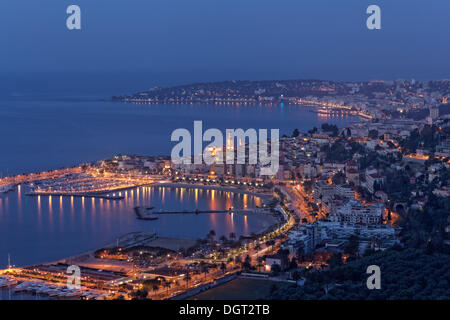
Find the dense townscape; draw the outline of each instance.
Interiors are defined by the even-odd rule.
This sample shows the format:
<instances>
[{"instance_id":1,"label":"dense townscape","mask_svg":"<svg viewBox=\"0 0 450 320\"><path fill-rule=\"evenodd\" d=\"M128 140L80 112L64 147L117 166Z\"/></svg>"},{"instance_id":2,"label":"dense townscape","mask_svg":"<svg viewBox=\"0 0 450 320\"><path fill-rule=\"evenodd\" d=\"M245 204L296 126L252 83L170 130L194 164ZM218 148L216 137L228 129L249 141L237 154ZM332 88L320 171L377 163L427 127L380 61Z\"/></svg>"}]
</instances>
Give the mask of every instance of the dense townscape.
<instances>
[{"instance_id":1,"label":"dense townscape","mask_svg":"<svg viewBox=\"0 0 450 320\"><path fill-rule=\"evenodd\" d=\"M0 284L6 286L17 285L14 290L25 290L63 297L123 299L182 299L192 297L237 277L272 280L273 285L258 297L272 299L412 299L450 298L450 274L446 268L450 251L450 118L446 113L450 89L450 81L419 82L398 80L361 83L339 83L320 81L275 81L253 82L240 81L175 87L166 89L156 88L144 93L114 99L150 103L284 103L316 105L325 112L355 112L362 116L362 121L342 128L326 123L307 132L297 130L280 138L280 164L278 172L272 176L262 176L259 164L174 164L168 156L120 155L76 168L45 173L2 178L0 192L7 192L20 184L30 187L29 195L39 197L52 196L100 197L106 201L120 201L131 192L145 192L149 187L160 186L240 192L261 197L257 208L225 208L224 214L255 214L271 218L271 227L258 234L238 237L233 233L218 239L213 229L204 238L193 241L161 238L156 234L131 234L104 248L55 263L23 268L11 268L1 271ZM380 265L389 274L383 283L388 289L380 293L364 290L365 267L369 264ZM68 291L60 287L61 273L70 263L83 267L83 290ZM157 219L158 212L151 212L151 208L136 208L137 218ZM416 272L414 276L407 274L409 269Z\"/></svg>"},{"instance_id":2,"label":"dense townscape","mask_svg":"<svg viewBox=\"0 0 450 320\"><path fill-rule=\"evenodd\" d=\"M115 96L112 100L142 103L158 103L162 104L175 103L230 104L242 105L259 104L279 105L281 103L312 106L320 107L319 111L323 113L332 113L341 112L354 114L369 118L376 118L399 117L406 115L414 118L426 117L430 108L446 110L443 106L450 97L450 80L423 82L399 79L395 81L343 82L312 80L249 81L232 81L213 83L203 83L165 88L156 87L146 91L127 96Z\"/></svg>"}]
</instances>

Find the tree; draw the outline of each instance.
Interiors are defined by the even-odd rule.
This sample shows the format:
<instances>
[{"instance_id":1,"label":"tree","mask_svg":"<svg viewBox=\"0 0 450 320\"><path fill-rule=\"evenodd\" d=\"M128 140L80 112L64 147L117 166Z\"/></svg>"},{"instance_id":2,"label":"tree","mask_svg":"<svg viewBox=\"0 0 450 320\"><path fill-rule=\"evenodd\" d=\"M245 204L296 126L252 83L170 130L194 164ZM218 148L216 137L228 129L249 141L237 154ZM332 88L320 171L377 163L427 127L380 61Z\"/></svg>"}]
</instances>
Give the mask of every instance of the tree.
<instances>
[{"instance_id":1,"label":"tree","mask_svg":"<svg viewBox=\"0 0 450 320\"><path fill-rule=\"evenodd\" d=\"M257 258L258 266L258 272L260 272L260 270L263 265L263 261L264 261L263 257L259 257Z\"/></svg>"},{"instance_id":2,"label":"tree","mask_svg":"<svg viewBox=\"0 0 450 320\"><path fill-rule=\"evenodd\" d=\"M152 287L153 292L156 294L156 292L159 290L159 286L156 284L155 283Z\"/></svg>"},{"instance_id":3,"label":"tree","mask_svg":"<svg viewBox=\"0 0 450 320\"><path fill-rule=\"evenodd\" d=\"M281 266L278 264L273 264L271 267L271 271L274 276L278 275L281 271Z\"/></svg>"},{"instance_id":4,"label":"tree","mask_svg":"<svg viewBox=\"0 0 450 320\"><path fill-rule=\"evenodd\" d=\"M339 266L343 264L342 255L341 253L334 253L328 260L327 262L330 267L334 267Z\"/></svg>"},{"instance_id":5,"label":"tree","mask_svg":"<svg viewBox=\"0 0 450 320\"><path fill-rule=\"evenodd\" d=\"M251 267L251 260L249 255L248 254L245 258L245 259L242 266L244 270L249 270Z\"/></svg>"},{"instance_id":6,"label":"tree","mask_svg":"<svg viewBox=\"0 0 450 320\"><path fill-rule=\"evenodd\" d=\"M206 265L202 260L203 264L202 266L201 264L201 271L204 275L205 280L208 273L209 273L209 269L208 265Z\"/></svg>"},{"instance_id":7,"label":"tree","mask_svg":"<svg viewBox=\"0 0 450 320\"><path fill-rule=\"evenodd\" d=\"M352 133L351 135L351 129L349 128L347 128L347 136L350 137L351 137Z\"/></svg>"},{"instance_id":8,"label":"tree","mask_svg":"<svg viewBox=\"0 0 450 320\"><path fill-rule=\"evenodd\" d=\"M220 270L221 270L223 274L225 274L227 266L226 265L223 261L220 265Z\"/></svg>"},{"instance_id":9,"label":"tree","mask_svg":"<svg viewBox=\"0 0 450 320\"><path fill-rule=\"evenodd\" d=\"M333 175L332 180L333 184L335 185L344 184L346 180L345 174L341 171L338 171L337 173Z\"/></svg>"},{"instance_id":10,"label":"tree","mask_svg":"<svg viewBox=\"0 0 450 320\"><path fill-rule=\"evenodd\" d=\"M165 281L164 280L163 285L167 290L167 295L169 292L169 290L171 286L171 282L169 281Z\"/></svg>"},{"instance_id":11,"label":"tree","mask_svg":"<svg viewBox=\"0 0 450 320\"><path fill-rule=\"evenodd\" d=\"M257 256L258 255L260 248L261 250L261 246L258 242L258 244L256 244L254 248L257 252Z\"/></svg>"},{"instance_id":12,"label":"tree","mask_svg":"<svg viewBox=\"0 0 450 320\"><path fill-rule=\"evenodd\" d=\"M378 130L374 129L372 130L370 130L368 134L368 137L372 139L377 139L379 135L378 134Z\"/></svg>"},{"instance_id":13,"label":"tree","mask_svg":"<svg viewBox=\"0 0 450 320\"><path fill-rule=\"evenodd\" d=\"M356 235L351 235L345 247L344 248L344 253L346 253L352 256L354 256L358 255L359 243L358 236Z\"/></svg>"},{"instance_id":14,"label":"tree","mask_svg":"<svg viewBox=\"0 0 450 320\"><path fill-rule=\"evenodd\" d=\"M229 237L231 240L235 240L236 238L236 234L233 232L232 231L229 235Z\"/></svg>"},{"instance_id":15,"label":"tree","mask_svg":"<svg viewBox=\"0 0 450 320\"><path fill-rule=\"evenodd\" d=\"M304 250L303 246L299 246L297 249L296 254L297 260L298 262L302 262L304 258Z\"/></svg>"},{"instance_id":16,"label":"tree","mask_svg":"<svg viewBox=\"0 0 450 320\"><path fill-rule=\"evenodd\" d=\"M146 289L142 289L142 290L133 291L131 294L132 298L136 300L142 300L146 299L148 295L148 291Z\"/></svg>"},{"instance_id":17,"label":"tree","mask_svg":"<svg viewBox=\"0 0 450 320\"><path fill-rule=\"evenodd\" d=\"M227 240L226 236L222 235L219 240L224 244L226 243L228 239Z\"/></svg>"},{"instance_id":18,"label":"tree","mask_svg":"<svg viewBox=\"0 0 450 320\"><path fill-rule=\"evenodd\" d=\"M339 131L338 127L335 125L331 125L327 123L323 123L321 127L324 132L332 133L331 134L331 136L336 137L338 135Z\"/></svg>"},{"instance_id":19,"label":"tree","mask_svg":"<svg viewBox=\"0 0 450 320\"><path fill-rule=\"evenodd\" d=\"M299 272L298 271L294 271L292 275L292 279L296 282L296 288L298 285L298 280L300 280L301 276Z\"/></svg>"},{"instance_id":20,"label":"tree","mask_svg":"<svg viewBox=\"0 0 450 320\"><path fill-rule=\"evenodd\" d=\"M268 240L267 242L266 240L266 245L271 248L272 251L273 245L275 245L275 241L273 240Z\"/></svg>"},{"instance_id":21,"label":"tree","mask_svg":"<svg viewBox=\"0 0 450 320\"><path fill-rule=\"evenodd\" d=\"M289 267L289 269L296 269L298 266L297 262L295 257L293 257L290 262Z\"/></svg>"},{"instance_id":22,"label":"tree","mask_svg":"<svg viewBox=\"0 0 450 320\"><path fill-rule=\"evenodd\" d=\"M184 277L184 281L186 282L186 287L188 287L188 284L191 279L192 279L189 271L187 271Z\"/></svg>"},{"instance_id":23,"label":"tree","mask_svg":"<svg viewBox=\"0 0 450 320\"><path fill-rule=\"evenodd\" d=\"M296 138L297 137L298 137L300 133L298 129L297 128L295 129L294 130L292 134L292 137Z\"/></svg>"},{"instance_id":24,"label":"tree","mask_svg":"<svg viewBox=\"0 0 450 320\"><path fill-rule=\"evenodd\" d=\"M277 290L273 290L267 298L272 300L283 299L310 299L314 300L329 299L354 300L393 300L397 299L422 300L448 299L450 295L449 281L450 277L450 255L440 253L426 254L424 249L390 249L376 252L370 256L348 262L344 265L340 264L323 271L309 270L304 285L297 287L281 287ZM366 270L369 265L379 265L382 271L383 290L367 290L366 281L368 276Z\"/></svg>"},{"instance_id":25,"label":"tree","mask_svg":"<svg viewBox=\"0 0 450 320\"><path fill-rule=\"evenodd\" d=\"M211 231L207 234L206 238L209 240L210 244L212 244L214 240L214 238L216 234L214 230L209 230Z\"/></svg>"}]
</instances>

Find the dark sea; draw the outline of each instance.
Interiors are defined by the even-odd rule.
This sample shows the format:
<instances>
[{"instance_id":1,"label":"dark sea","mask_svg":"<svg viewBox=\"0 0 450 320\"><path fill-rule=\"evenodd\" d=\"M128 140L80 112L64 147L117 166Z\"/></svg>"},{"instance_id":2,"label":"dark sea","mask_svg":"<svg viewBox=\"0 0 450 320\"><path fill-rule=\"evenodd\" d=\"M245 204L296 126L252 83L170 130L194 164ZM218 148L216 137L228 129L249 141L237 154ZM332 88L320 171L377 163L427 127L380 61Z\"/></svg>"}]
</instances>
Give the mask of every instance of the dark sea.
<instances>
[{"instance_id":1,"label":"dark sea","mask_svg":"<svg viewBox=\"0 0 450 320\"><path fill-rule=\"evenodd\" d=\"M0 176L18 174L78 165L85 162L89 162L111 157L118 154L169 155L175 143L170 140L171 134L175 129L184 128L193 133L194 121L201 120L203 124L203 132L210 128L217 128L221 130L240 128L245 129L280 129L280 135L291 135L295 128L306 131L314 127L319 127L326 122L342 126L354 121L354 117L324 117L314 113L312 108L287 105L271 106L193 105L158 105L123 103L80 98L79 100L20 100L0 101Z\"/></svg>"}]
</instances>

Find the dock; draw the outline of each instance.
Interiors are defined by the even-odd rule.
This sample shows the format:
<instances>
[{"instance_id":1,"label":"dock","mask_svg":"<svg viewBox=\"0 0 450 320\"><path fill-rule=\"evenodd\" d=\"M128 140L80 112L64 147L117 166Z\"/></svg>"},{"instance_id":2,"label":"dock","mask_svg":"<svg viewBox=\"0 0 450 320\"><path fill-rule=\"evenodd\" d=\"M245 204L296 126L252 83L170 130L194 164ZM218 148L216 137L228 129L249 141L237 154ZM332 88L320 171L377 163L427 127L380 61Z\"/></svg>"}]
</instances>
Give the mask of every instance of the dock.
<instances>
[{"instance_id":1,"label":"dock","mask_svg":"<svg viewBox=\"0 0 450 320\"><path fill-rule=\"evenodd\" d=\"M82 197L93 198L111 200L122 200L126 198L123 196L111 196L103 194L79 193L45 193L35 192L31 192L26 194L28 196L48 196L61 197L59 196L66 197Z\"/></svg>"},{"instance_id":2,"label":"dock","mask_svg":"<svg viewBox=\"0 0 450 320\"><path fill-rule=\"evenodd\" d=\"M255 210L235 209L231 210L231 209L227 210L193 210L173 211L153 211L152 214L156 215L160 215L169 214L167 215L174 214L212 214L216 213L225 214L237 213L242 214L251 213L255 213Z\"/></svg>"},{"instance_id":3,"label":"dock","mask_svg":"<svg viewBox=\"0 0 450 320\"><path fill-rule=\"evenodd\" d=\"M162 210L149 212L150 211L148 208L140 207L136 207L134 208L137 218L143 220L156 220L158 215L166 215L189 214L196 214L194 215L203 214L230 214L234 213L241 214L245 214L258 213L257 209L239 209L217 210L188 210L166 211Z\"/></svg>"}]
</instances>

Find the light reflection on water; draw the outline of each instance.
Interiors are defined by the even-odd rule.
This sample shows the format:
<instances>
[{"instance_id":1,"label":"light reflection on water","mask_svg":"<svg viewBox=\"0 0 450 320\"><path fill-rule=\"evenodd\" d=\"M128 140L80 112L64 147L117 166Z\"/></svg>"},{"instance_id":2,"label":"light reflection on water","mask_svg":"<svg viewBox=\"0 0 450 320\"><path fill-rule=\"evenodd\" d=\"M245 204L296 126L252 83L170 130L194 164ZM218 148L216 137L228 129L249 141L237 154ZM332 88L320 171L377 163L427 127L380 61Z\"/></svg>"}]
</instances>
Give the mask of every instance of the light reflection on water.
<instances>
[{"instance_id":1,"label":"light reflection on water","mask_svg":"<svg viewBox=\"0 0 450 320\"><path fill-rule=\"evenodd\" d=\"M15 265L27 265L59 259L97 248L107 243L114 242L117 237L130 232L140 231L155 232L163 236L194 238L204 237L213 228L218 238L222 235L228 236L232 231L238 236L260 231L267 226L267 222L255 216L232 215L220 213L206 214L160 215L157 221L141 221L136 219L133 208L137 206L156 207L152 210L225 210L232 206L236 208L251 208L261 204L261 200L257 197L215 190L185 188L143 187L122 192L126 199L118 201L88 197L47 197L43 196L33 197L26 196L27 189L23 186L14 192L0 196L0 267L6 267L9 252Z\"/></svg>"},{"instance_id":2,"label":"light reflection on water","mask_svg":"<svg viewBox=\"0 0 450 320\"><path fill-rule=\"evenodd\" d=\"M271 106L196 105L151 105L85 100L81 96L77 101L43 100L39 94L39 99L35 101L30 99L9 101L0 101L0 137L8 137L0 140L0 150L4 151L0 160L0 175L10 175L73 166L81 163L108 158L116 154L169 155L174 145L170 141L171 133L178 128L193 130L194 120L202 120L205 128L216 128L224 132L228 128L280 129L280 134L291 135L295 127L304 133L314 127L319 128L325 122L343 127L359 118L343 114L317 114L315 108L285 104L283 108L277 105Z\"/></svg>"},{"instance_id":3,"label":"light reflection on water","mask_svg":"<svg viewBox=\"0 0 450 320\"><path fill-rule=\"evenodd\" d=\"M3 288L1 289L0 290L0 300L49 300L49 296L41 296L31 293L22 292L20 293L13 293L12 290L8 290L7 288Z\"/></svg>"}]
</instances>

